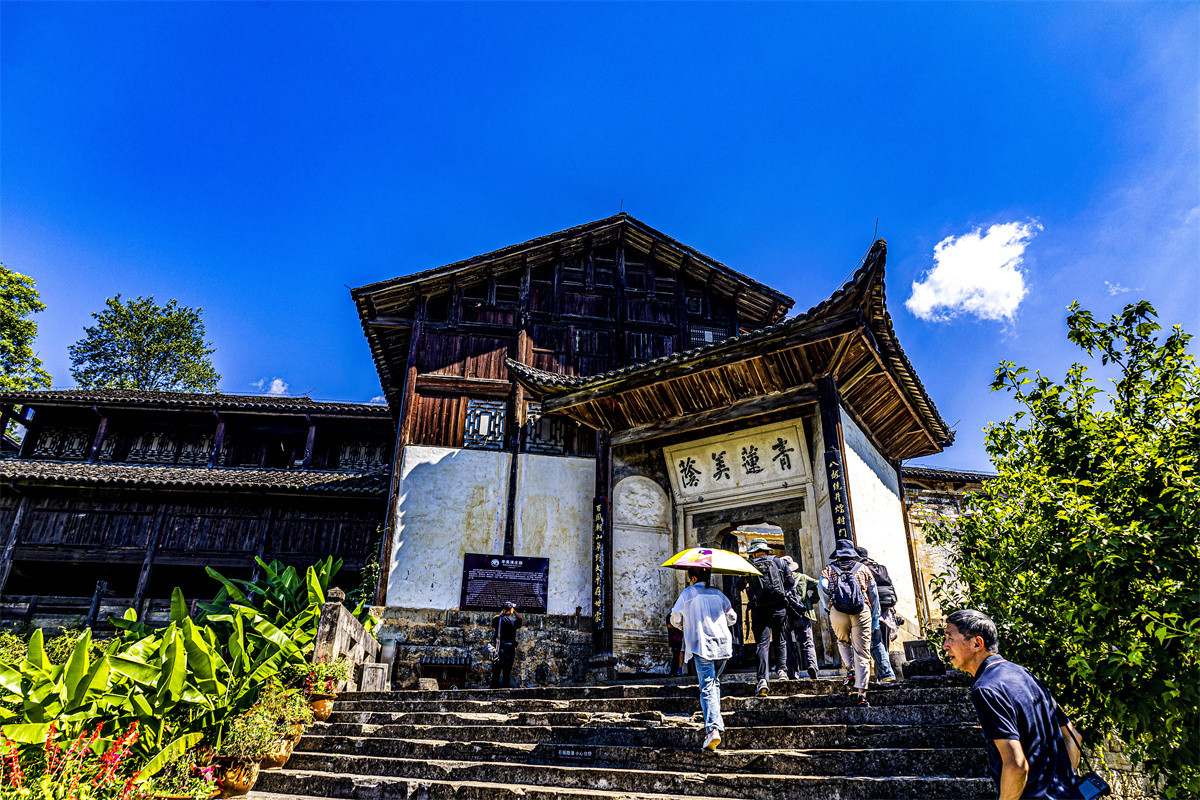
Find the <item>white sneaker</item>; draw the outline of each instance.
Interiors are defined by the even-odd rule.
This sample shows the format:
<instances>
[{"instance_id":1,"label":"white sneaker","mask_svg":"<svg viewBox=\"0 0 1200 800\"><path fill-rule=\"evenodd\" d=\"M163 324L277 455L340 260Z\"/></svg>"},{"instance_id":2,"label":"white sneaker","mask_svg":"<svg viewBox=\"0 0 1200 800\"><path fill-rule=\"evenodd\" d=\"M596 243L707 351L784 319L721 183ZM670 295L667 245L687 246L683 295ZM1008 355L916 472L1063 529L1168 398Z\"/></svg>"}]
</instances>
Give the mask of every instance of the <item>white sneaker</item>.
<instances>
[{"instance_id":1,"label":"white sneaker","mask_svg":"<svg viewBox=\"0 0 1200 800\"><path fill-rule=\"evenodd\" d=\"M757 697L766 697L768 694L768 683L766 680L758 681L756 693Z\"/></svg>"},{"instance_id":2,"label":"white sneaker","mask_svg":"<svg viewBox=\"0 0 1200 800\"><path fill-rule=\"evenodd\" d=\"M714 727L708 734L704 742L703 749L709 751L715 751L721 742L721 738L720 731Z\"/></svg>"},{"instance_id":3,"label":"white sneaker","mask_svg":"<svg viewBox=\"0 0 1200 800\"><path fill-rule=\"evenodd\" d=\"M777 671L775 678L780 681L788 680L788 676L785 670L781 669Z\"/></svg>"}]
</instances>

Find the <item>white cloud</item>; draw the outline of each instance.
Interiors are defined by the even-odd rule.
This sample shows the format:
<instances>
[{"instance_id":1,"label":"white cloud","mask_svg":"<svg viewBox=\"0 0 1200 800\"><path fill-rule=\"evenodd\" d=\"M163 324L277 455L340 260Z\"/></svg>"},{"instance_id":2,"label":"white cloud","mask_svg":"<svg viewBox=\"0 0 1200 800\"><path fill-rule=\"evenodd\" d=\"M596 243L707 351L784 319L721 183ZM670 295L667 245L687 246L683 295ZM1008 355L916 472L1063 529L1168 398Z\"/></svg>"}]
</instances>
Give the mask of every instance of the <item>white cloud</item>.
<instances>
[{"instance_id":1,"label":"white cloud","mask_svg":"<svg viewBox=\"0 0 1200 800\"><path fill-rule=\"evenodd\" d=\"M905 305L916 317L930 321L947 321L965 313L984 320L1011 321L1020 303L1028 292L1021 266L1026 245L1043 228L1033 220L992 225L986 232L978 229L958 237L947 237L936 245L934 251L935 266L921 280L913 282L912 293Z\"/></svg>"},{"instance_id":2,"label":"white cloud","mask_svg":"<svg viewBox=\"0 0 1200 800\"><path fill-rule=\"evenodd\" d=\"M1113 296L1122 293L1128 293L1132 289L1129 287L1125 287L1118 283L1114 284L1106 280L1104 282L1108 290L1108 295Z\"/></svg>"},{"instance_id":3,"label":"white cloud","mask_svg":"<svg viewBox=\"0 0 1200 800\"><path fill-rule=\"evenodd\" d=\"M267 377L249 384L260 391L265 391L268 395L283 396L288 394L289 385L281 379L276 377L268 381Z\"/></svg>"},{"instance_id":4,"label":"white cloud","mask_svg":"<svg viewBox=\"0 0 1200 800\"><path fill-rule=\"evenodd\" d=\"M381 405L386 405L386 397L381 395L381 396L372 397L368 404Z\"/></svg>"}]
</instances>

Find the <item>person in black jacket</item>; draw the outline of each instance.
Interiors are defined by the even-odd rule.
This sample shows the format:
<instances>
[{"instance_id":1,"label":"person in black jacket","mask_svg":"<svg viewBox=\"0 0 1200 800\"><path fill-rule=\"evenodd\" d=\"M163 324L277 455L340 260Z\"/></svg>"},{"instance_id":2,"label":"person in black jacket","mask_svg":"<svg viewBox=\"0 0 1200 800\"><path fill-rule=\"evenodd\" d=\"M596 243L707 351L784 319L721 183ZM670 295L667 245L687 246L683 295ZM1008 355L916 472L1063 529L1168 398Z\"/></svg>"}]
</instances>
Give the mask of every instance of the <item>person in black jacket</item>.
<instances>
[{"instance_id":1,"label":"person in black jacket","mask_svg":"<svg viewBox=\"0 0 1200 800\"><path fill-rule=\"evenodd\" d=\"M896 636L897 624L894 609L897 602L897 597L892 580L885 566L869 558L867 549L860 546L855 549L876 580L880 610L878 625L873 629L871 653L875 664L877 678L882 684L897 680L888 654L891 640Z\"/></svg>"},{"instance_id":2,"label":"person in black jacket","mask_svg":"<svg viewBox=\"0 0 1200 800\"><path fill-rule=\"evenodd\" d=\"M746 552L750 562L762 573L762 577L752 576L745 580L750 604L750 620L756 643L758 662L756 695L762 697L768 694L771 655L774 655L778 679L786 679L787 652L784 631L787 624L786 591L794 588L794 581L789 568L777 557L771 553L771 549L764 539L756 538L750 542Z\"/></svg>"},{"instance_id":3,"label":"person in black jacket","mask_svg":"<svg viewBox=\"0 0 1200 800\"><path fill-rule=\"evenodd\" d=\"M516 632L524 623L512 602L506 602L501 612L492 619L493 643L498 651L498 657L493 663L491 689L510 688L512 669L516 651Z\"/></svg>"}]
</instances>

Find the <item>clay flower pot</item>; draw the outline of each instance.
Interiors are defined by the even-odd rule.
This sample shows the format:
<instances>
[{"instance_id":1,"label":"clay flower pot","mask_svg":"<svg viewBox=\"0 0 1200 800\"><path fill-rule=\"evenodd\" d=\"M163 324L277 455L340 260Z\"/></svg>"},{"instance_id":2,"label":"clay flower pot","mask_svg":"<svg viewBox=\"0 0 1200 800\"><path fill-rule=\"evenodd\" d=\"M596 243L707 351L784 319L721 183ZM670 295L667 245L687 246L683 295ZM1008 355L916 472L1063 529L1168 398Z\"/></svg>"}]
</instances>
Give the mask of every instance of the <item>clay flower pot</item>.
<instances>
[{"instance_id":1,"label":"clay flower pot","mask_svg":"<svg viewBox=\"0 0 1200 800\"><path fill-rule=\"evenodd\" d=\"M260 770L274 770L281 769L289 759L295 745L295 740L288 738L284 738L277 741L271 752L266 755L260 763Z\"/></svg>"},{"instance_id":2,"label":"clay flower pot","mask_svg":"<svg viewBox=\"0 0 1200 800\"><path fill-rule=\"evenodd\" d=\"M312 694L310 697L310 707L313 712L315 721L323 722L327 720L333 711L333 704L337 694Z\"/></svg>"},{"instance_id":3,"label":"clay flower pot","mask_svg":"<svg viewBox=\"0 0 1200 800\"><path fill-rule=\"evenodd\" d=\"M221 762L219 776L221 788L220 798L239 797L250 792L258 776L260 768L259 762L253 761L230 760Z\"/></svg>"}]
</instances>

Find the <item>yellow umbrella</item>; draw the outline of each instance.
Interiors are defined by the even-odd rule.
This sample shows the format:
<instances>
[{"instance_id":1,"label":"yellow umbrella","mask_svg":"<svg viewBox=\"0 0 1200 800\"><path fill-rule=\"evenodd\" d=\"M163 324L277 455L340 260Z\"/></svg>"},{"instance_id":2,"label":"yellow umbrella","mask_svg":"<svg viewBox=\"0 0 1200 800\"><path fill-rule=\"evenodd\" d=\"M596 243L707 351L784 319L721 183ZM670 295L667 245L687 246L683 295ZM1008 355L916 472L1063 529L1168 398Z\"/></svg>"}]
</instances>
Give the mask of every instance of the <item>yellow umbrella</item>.
<instances>
[{"instance_id":1,"label":"yellow umbrella","mask_svg":"<svg viewBox=\"0 0 1200 800\"><path fill-rule=\"evenodd\" d=\"M666 568L687 569L691 567L710 568L714 574L755 575L761 576L761 572L739 554L721 549L696 547L681 551L659 566Z\"/></svg>"}]
</instances>

